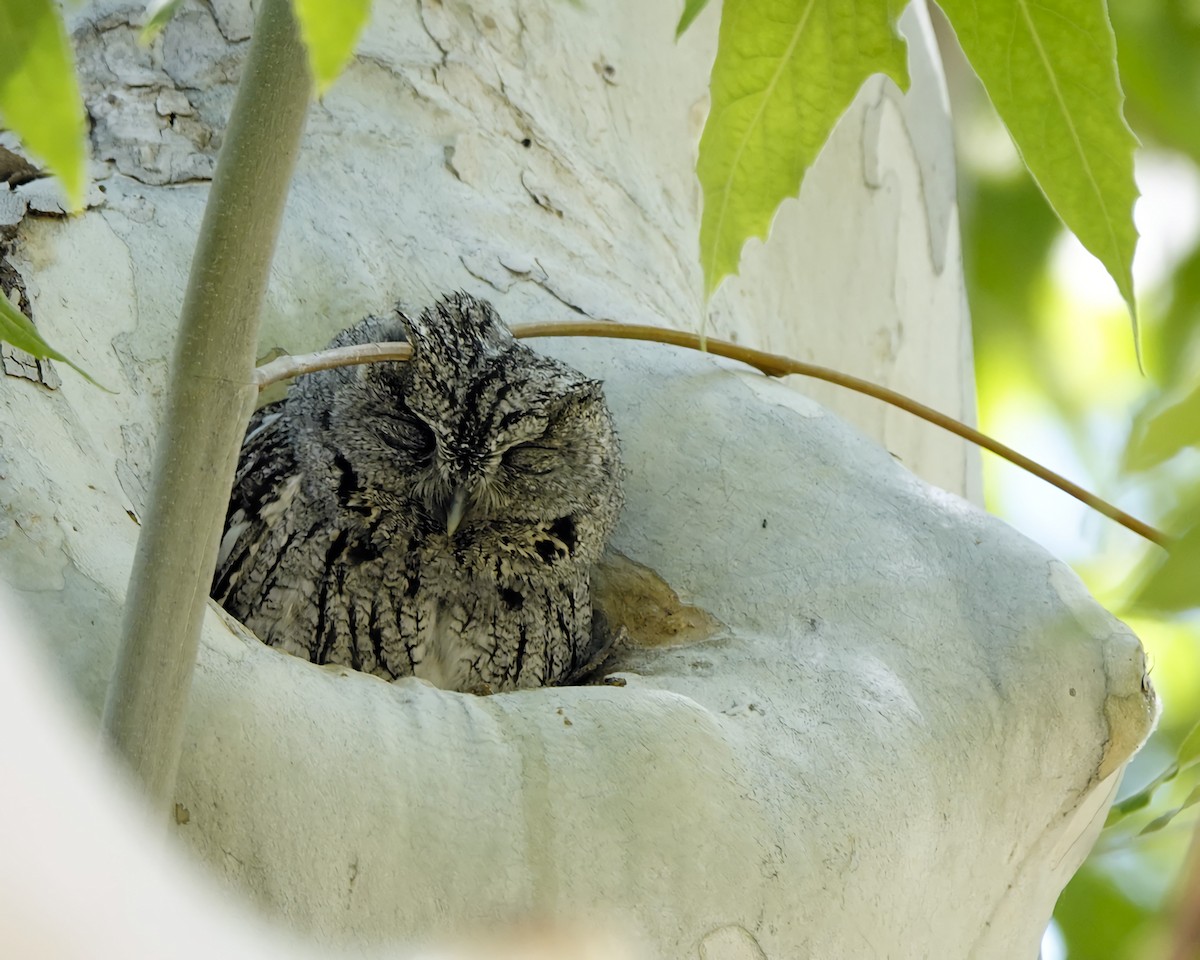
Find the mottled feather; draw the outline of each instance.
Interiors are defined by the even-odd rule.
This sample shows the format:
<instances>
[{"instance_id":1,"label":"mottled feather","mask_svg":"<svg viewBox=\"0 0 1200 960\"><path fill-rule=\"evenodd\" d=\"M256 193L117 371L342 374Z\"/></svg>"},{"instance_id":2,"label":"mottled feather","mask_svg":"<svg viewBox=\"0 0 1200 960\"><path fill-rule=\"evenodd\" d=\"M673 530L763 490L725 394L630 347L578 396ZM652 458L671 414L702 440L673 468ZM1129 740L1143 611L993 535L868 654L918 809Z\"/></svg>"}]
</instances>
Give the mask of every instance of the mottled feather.
<instances>
[{"instance_id":1,"label":"mottled feather","mask_svg":"<svg viewBox=\"0 0 1200 960\"><path fill-rule=\"evenodd\" d=\"M593 636L590 579L622 504L619 449L600 384L516 341L489 304L457 293L417 316L370 317L335 337L332 346L407 338L415 347L412 361L341 368L300 377L286 398L255 413L244 442L211 593L265 642L318 663L338 663L391 679L415 674L447 689L496 691L568 682L595 659L603 638Z\"/></svg>"}]
</instances>

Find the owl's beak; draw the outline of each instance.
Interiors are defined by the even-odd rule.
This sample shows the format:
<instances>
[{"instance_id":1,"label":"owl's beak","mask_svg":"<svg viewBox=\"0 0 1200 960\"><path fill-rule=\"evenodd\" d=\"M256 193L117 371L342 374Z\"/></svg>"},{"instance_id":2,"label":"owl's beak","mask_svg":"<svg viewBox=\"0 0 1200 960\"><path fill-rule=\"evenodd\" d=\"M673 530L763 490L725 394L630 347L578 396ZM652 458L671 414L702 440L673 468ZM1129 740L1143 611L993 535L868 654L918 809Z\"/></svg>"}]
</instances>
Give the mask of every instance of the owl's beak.
<instances>
[{"instance_id":1,"label":"owl's beak","mask_svg":"<svg viewBox=\"0 0 1200 960\"><path fill-rule=\"evenodd\" d=\"M455 491L447 511L446 522L446 531L448 536L453 536L460 524L466 511L468 500L468 495L465 487L459 487Z\"/></svg>"}]
</instances>

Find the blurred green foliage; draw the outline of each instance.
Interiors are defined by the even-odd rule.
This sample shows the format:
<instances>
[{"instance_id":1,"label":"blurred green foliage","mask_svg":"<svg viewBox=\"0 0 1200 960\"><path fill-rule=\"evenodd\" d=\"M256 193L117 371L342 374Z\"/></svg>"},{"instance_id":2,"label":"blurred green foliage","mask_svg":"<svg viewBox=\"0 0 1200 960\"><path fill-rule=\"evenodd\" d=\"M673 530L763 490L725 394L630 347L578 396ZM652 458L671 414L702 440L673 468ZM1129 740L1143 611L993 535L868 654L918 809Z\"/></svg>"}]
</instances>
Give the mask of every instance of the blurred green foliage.
<instances>
[{"instance_id":1,"label":"blurred green foliage","mask_svg":"<svg viewBox=\"0 0 1200 960\"><path fill-rule=\"evenodd\" d=\"M73 66L73 57L61 17L54 0L0 0L0 123L15 131L30 151L58 175L71 209L79 209L82 204L85 184L84 113Z\"/></svg>"},{"instance_id":2,"label":"blurred green foliage","mask_svg":"<svg viewBox=\"0 0 1200 960\"><path fill-rule=\"evenodd\" d=\"M1061 897L1055 916L1070 960L1158 960L1169 955L1172 889L1195 830L1200 767L1193 764L1200 711L1200 337L1200 67L1200 3L1195 0L1109 0L1129 120L1145 148L1139 158L1139 186L1159 199L1137 217L1148 268L1137 272L1146 374L1140 374L1116 289L1106 300L1093 291L1083 298L1065 279L1064 233L1034 183L1005 152L1012 149L996 138L996 122L977 84L954 66L956 53L948 52L960 141L964 257L974 328L981 423L1020 450L1025 435L1049 434L1058 440L1062 462L1074 465L1073 478L1179 538L1170 556L1103 523L1085 519L1063 535L1078 546L1072 562L1094 593L1143 637L1164 709L1160 727L1128 770L1120 795L1133 798ZM988 505L1001 514L1015 502L1010 471L987 464ZM1160 777L1181 760L1178 777ZM1175 227L1171 243L1157 233ZM1173 223L1163 223L1163 207L1173 214Z\"/></svg>"},{"instance_id":3,"label":"blurred green foliage","mask_svg":"<svg viewBox=\"0 0 1200 960\"><path fill-rule=\"evenodd\" d=\"M302 37L308 51L310 69L314 78L318 95L322 95L347 66L360 34L367 22L370 11L370 0L292 0Z\"/></svg>"},{"instance_id":4,"label":"blurred green foliage","mask_svg":"<svg viewBox=\"0 0 1200 960\"><path fill-rule=\"evenodd\" d=\"M1137 960L1145 955L1141 951L1147 939L1154 935L1155 920L1152 909L1132 898L1105 870L1088 869L1080 872L1060 897L1055 916L1067 945L1069 960Z\"/></svg>"},{"instance_id":5,"label":"blurred green foliage","mask_svg":"<svg viewBox=\"0 0 1200 960\"><path fill-rule=\"evenodd\" d=\"M1103 0L1070 0L1066 2L1014 3L1009 0L941 0L940 4L974 70L1046 197L1088 250L1103 262L1136 317L1131 266L1136 236L1130 213L1137 195L1133 175L1135 139L1122 118L1120 86L1113 60L1113 33Z\"/></svg>"}]
</instances>

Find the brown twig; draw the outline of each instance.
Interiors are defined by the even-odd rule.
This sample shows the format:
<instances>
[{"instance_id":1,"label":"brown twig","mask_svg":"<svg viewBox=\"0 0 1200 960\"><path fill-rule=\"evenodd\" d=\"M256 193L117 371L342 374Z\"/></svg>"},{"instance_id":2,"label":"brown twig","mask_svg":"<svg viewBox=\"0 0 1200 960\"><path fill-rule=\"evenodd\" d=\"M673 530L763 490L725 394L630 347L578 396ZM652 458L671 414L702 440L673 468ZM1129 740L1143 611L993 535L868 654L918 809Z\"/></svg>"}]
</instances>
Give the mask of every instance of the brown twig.
<instances>
[{"instance_id":1,"label":"brown twig","mask_svg":"<svg viewBox=\"0 0 1200 960\"><path fill-rule=\"evenodd\" d=\"M698 350L746 363L768 376L777 377L796 374L826 381L886 402L992 452L1036 476L1149 541L1168 549L1170 537L1022 454L974 428L899 393L866 380L824 367L710 338L701 339L698 335L647 325L630 325L599 321L524 324L512 328L517 338L569 336L586 336L656 342ZM407 359L411 353L407 343L384 343L340 348L294 357L280 357L260 367L257 376L260 390L277 381L304 373L357 363Z\"/></svg>"},{"instance_id":2,"label":"brown twig","mask_svg":"<svg viewBox=\"0 0 1200 960\"><path fill-rule=\"evenodd\" d=\"M372 362L409 360L411 353L410 344L403 342L382 342L333 348L306 354L280 356L260 365L256 370L255 378L259 392L272 384L301 375L334 368Z\"/></svg>"}]
</instances>

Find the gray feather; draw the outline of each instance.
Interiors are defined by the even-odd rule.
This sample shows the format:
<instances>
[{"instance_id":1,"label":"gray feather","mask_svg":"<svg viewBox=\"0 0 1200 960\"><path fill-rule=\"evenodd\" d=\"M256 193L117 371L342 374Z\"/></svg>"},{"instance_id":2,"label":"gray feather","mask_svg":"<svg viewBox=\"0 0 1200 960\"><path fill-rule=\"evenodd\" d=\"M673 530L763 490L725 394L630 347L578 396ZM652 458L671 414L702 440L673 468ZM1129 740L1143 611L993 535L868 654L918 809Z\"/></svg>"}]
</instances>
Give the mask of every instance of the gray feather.
<instances>
[{"instance_id":1,"label":"gray feather","mask_svg":"<svg viewBox=\"0 0 1200 960\"><path fill-rule=\"evenodd\" d=\"M620 451L600 384L516 341L488 303L457 293L417 316L370 317L337 336L330 346L403 339L414 344L412 361L341 368L300 377L285 400L256 412L244 442L211 594L267 643L318 663L338 663L391 679L415 674L447 689L496 691L568 682L596 658L589 580L622 505Z\"/></svg>"}]
</instances>

